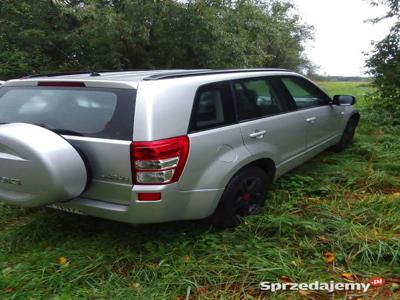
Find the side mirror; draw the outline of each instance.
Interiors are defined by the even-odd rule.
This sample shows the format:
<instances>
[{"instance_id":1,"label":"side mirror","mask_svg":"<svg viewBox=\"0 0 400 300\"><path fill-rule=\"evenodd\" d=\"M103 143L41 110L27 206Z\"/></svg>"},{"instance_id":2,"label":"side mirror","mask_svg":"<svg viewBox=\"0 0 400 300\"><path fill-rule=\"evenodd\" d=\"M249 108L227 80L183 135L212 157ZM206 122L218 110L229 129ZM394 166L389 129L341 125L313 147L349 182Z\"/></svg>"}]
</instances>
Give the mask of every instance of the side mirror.
<instances>
[{"instance_id":1,"label":"side mirror","mask_svg":"<svg viewBox=\"0 0 400 300\"><path fill-rule=\"evenodd\" d=\"M334 105L338 105L351 106L355 104L356 103L356 99L354 96L348 95L335 95L333 98L332 104Z\"/></svg>"}]
</instances>

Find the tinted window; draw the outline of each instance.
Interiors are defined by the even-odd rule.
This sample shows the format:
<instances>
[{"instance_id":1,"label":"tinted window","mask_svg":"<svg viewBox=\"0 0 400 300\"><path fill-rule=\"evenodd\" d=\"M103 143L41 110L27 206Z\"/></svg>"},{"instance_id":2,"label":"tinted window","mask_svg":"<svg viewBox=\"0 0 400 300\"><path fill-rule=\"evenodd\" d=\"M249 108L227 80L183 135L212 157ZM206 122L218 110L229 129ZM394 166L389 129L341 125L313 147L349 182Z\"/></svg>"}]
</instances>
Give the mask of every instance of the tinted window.
<instances>
[{"instance_id":1,"label":"tinted window","mask_svg":"<svg viewBox=\"0 0 400 300\"><path fill-rule=\"evenodd\" d=\"M1 89L0 96L0 123L6 123L21 122L35 124L39 125L63 134L77 135L102 138L131 140L133 132L133 110L135 93L131 91L119 89L87 88L64 88L44 87L8 88L6 87Z\"/></svg>"},{"instance_id":2,"label":"tinted window","mask_svg":"<svg viewBox=\"0 0 400 300\"><path fill-rule=\"evenodd\" d=\"M198 90L195 101L192 117L190 131L209 129L232 124L235 122L234 115L234 109L232 97L229 83L225 82L220 83L216 83L203 86Z\"/></svg>"},{"instance_id":3,"label":"tinted window","mask_svg":"<svg viewBox=\"0 0 400 300\"><path fill-rule=\"evenodd\" d=\"M308 108L315 107L328 104L329 100L326 95L308 81L301 78L285 78L281 80L286 87L293 98L297 106L297 108L302 109Z\"/></svg>"},{"instance_id":4,"label":"tinted window","mask_svg":"<svg viewBox=\"0 0 400 300\"><path fill-rule=\"evenodd\" d=\"M234 82L234 88L236 96L238 116L238 118L241 121L279 114L286 111L284 104L279 97L271 82L266 79L261 79L249 79L237 81Z\"/></svg>"}]
</instances>

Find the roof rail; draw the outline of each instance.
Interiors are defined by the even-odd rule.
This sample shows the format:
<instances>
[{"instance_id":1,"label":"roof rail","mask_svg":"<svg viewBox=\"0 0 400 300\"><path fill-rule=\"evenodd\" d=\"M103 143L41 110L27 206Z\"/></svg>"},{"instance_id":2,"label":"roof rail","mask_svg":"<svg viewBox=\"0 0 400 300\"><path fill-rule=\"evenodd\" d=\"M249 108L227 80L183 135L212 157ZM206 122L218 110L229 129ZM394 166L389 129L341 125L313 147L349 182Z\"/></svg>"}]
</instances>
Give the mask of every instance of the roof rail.
<instances>
[{"instance_id":1,"label":"roof rail","mask_svg":"<svg viewBox=\"0 0 400 300\"><path fill-rule=\"evenodd\" d=\"M62 76L75 75L86 74L90 74L90 76L101 76L101 73L120 72L141 71L150 71L147 69L124 69L122 70L108 70L88 71L82 71L64 72L44 73L40 74L36 74L30 75L23 77L23 79L33 78L42 77L51 77Z\"/></svg>"},{"instance_id":2,"label":"roof rail","mask_svg":"<svg viewBox=\"0 0 400 300\"><path fill-rule=\"evenodd\" d=\"M287 71L285 72L291 71L286 69L272 68L255 68L253 69L213 69L195 70L191 70L174 72L168 73L151 75L142 79L147 81L156 80L168 79L186 77L209 75L223 74L232 73L258 72L264 72L283 71Z\"/></svg>"},{"instance_id":3,"label":"roof rail","mask_svg":"<svg viewBox=\"0 0 400 300\"><path fill-rule=\"evenodd\" d=\"M88 74L93 77L102 75L102 73L132 72L151 71L156 73L143 78L143 80L151 81L152 80L157 80L177 78L186 77L206 75L226 74L231 73L259 72L285 71L287 72L291 70L276 68L254 68L252 69L203 69L181 70L162 70L140 69L109 70L87 71L63 72L46 73L40 74L35 74L24 77L22 79L63 76L73 75ZM158 71L161 73L157 73Z\"/></svg>"},{"instance_id":4,"label":"roof rail","mask_svg":"<svg viewBox=\"0 0 400 300\"><path fill-rule=\"evenodd\" d=\"M93 72L91 71L78 71L76 72L60 72L48 73L36 74L30 75L23 77L23 79L41 77L51 77L67 75L74 75L85 74L89 74Z\"/></svg>"}]
</instances>

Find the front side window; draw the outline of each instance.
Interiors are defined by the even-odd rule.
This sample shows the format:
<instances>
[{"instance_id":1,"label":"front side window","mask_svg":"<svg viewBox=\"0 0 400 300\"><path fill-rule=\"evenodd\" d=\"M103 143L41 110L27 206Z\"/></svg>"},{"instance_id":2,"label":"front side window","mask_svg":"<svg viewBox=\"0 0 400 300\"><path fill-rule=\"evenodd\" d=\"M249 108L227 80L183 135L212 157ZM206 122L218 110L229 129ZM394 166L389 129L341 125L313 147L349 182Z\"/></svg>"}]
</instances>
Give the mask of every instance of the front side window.
<instances>
[{"instance_id":1,"label":"front side window","mask_svg":"<svg viewBox=\"0 0 400 300\"><path fill-rule=\"evenodd\" d=\"M196 131L215 128L235 123L234 112L234 108L229 82L222 82L220 83L214 83L200 87L198 91L195 99L190 128L190 131Z\"/></svg>"},{"instance_id":2,"label":"front side window","mask_svg":"<svg viewBox=\"0 0 400 300\"><path fill-rule=\"evenodd\" d=\"M236 96L238 119L241 121L276 115L286 111L285 106L281 99L279 98L277 93L271 82L267 79L263 78L258 78L256 79L247 79L236 81L234 83L234 88Z\"/></svg>"},{"instance_id":3,"label":"front side window","mask_svg":"<svg viewBox=\"0 0 400 300\"><path fill-rule=\"evenodd\" d=\"M292 78L283 78L282 81L285 86L289 92L295 102L298 109L303 109L321 106L329 104L329 100L325 94L309 82L301 78L294 77Z\"/></svg>"}]
</instances>

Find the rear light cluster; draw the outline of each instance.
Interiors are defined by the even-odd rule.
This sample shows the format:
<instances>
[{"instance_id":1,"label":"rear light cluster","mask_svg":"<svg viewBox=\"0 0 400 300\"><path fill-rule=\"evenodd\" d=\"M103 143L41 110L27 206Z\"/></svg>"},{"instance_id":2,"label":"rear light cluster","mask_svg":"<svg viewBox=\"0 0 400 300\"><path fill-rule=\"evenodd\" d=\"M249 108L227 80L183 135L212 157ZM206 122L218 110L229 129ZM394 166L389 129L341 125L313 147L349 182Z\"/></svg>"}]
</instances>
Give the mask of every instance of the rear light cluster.
<instances>
[{"instance_id":1,"label":"rear light cluster","mask_svg":"<svg viewBox=\"0 0 400 300\"><path fill-rule=\"evenodd\" d=\"M135 184L147 185L168 184L178 181L183 171L189 152L189 138L185 136L178 137L162 140L150 142L132 142L131 147L132 173Z\"/></svg>"}]
</instances>

